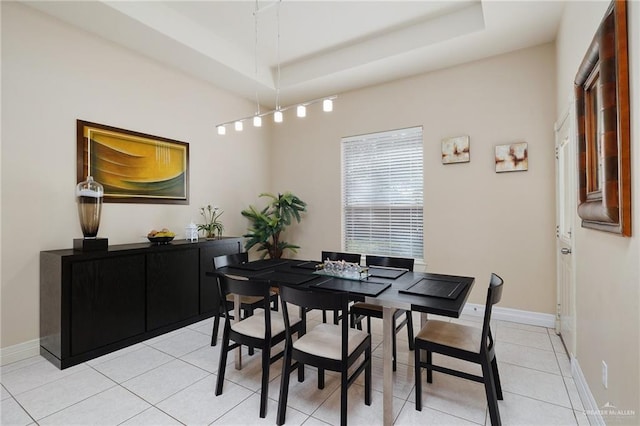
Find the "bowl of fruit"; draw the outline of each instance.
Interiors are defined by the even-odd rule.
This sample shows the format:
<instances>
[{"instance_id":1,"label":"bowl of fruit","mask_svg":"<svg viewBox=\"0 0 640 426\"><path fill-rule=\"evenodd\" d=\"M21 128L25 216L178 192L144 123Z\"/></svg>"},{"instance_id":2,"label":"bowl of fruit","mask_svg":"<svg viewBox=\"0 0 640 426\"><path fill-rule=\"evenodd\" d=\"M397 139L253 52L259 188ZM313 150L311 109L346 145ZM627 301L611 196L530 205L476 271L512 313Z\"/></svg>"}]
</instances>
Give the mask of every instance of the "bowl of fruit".
<instances>
[{"instance_id":1,"label":"bowl of fruit","mask_svg":"<svg viewBox=\"0 0 640 426\"><path fill-rule=\"evenodd\" d=\"M174 239L175 233L171 231L164 227L161 231L152 230L146 235L149 241L155 244L167 244Z\"/></svg>"}]
</instances>

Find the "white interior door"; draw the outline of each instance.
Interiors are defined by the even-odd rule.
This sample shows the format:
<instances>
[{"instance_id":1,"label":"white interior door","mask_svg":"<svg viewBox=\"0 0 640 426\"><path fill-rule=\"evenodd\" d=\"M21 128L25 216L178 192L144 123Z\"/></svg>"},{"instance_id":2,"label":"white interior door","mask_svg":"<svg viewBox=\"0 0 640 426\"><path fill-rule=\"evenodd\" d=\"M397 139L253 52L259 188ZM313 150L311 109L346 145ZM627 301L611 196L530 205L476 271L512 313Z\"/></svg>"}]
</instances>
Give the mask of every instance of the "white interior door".
<instances>
[{"instance_id":1,"label":"white interior door","mask_svg":"<svg viewBox=\"0 0 640 426\"><path fill-rule=\"evenodd\" d=\"M558 302L557 311L556 331L560 336L570 357L575 356L575 293L574 270L573 235L576 210L576 196L577 198L575 135L573 123L573 109L571 106L563 117L556 125L556 187L557 200L556 207L557 226L556 230L557 242L557 298Z\"/></svg>"}]
</instances>

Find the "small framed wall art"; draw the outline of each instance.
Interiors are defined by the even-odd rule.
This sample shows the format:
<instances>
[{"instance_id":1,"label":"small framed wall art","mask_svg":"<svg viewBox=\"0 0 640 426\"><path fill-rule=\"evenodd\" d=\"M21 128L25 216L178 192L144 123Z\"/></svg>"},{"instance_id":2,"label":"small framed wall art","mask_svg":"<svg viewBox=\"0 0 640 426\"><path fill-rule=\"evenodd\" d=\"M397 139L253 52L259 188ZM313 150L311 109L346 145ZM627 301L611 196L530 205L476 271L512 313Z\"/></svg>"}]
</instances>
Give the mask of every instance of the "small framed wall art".
<instances>
[{"instance_id":1,"label":"small framed wall art","mask_svg":"<svg viewBox=\"0 0 640 426\"><path fill-rule=\"evenodd\" d=\"M469 136L459 136L457 137L450 137L442 140L442 163L447 164L469 162L470 160L470 147Z\"/></svg>"},{"instance_id":2,"label":"small framed wall art","mask_svg":"<svg viewBox=\"0 0 640 426\"><path fill-rule=\"evenodd\" d=\"M524 171L528 170L528 145L526 141L517 143L502 145L497 145L495 148L495 171L498 173L503 172Z\"/></svg>"}]
</instances>

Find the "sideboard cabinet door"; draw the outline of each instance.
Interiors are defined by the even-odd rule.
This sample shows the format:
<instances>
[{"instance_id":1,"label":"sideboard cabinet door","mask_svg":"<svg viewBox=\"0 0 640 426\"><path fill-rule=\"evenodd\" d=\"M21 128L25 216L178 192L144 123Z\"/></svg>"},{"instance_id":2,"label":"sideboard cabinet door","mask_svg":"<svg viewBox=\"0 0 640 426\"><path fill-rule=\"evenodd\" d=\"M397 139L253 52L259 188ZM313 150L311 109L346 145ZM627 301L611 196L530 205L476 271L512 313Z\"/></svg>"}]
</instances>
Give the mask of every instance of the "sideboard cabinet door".
<instances>
[{"instance_id":1,"label":"sideboard cabinet door","mask_svg":"<svg viewBox=\"0 0 640 426\"><path fill-rule=\"evenodd\" d=\"M147 330L152 330L167 325L179 322L198 315L199 311L199 252L197 248L192 249L170 250L147 254Z\"/></svg>"},{"instance_id":2,"label":"sideboard cabinet door","mask_svg":"<svg viewBox=\"0 0 640 426\"><path fill-rule=\"evenodd\" d=\"M70 295L71 299L70 308L70 348L72 356L110 344L145 332L145 255L135 255L74 262L71 265Z\"/></svg>"}]
</instances>

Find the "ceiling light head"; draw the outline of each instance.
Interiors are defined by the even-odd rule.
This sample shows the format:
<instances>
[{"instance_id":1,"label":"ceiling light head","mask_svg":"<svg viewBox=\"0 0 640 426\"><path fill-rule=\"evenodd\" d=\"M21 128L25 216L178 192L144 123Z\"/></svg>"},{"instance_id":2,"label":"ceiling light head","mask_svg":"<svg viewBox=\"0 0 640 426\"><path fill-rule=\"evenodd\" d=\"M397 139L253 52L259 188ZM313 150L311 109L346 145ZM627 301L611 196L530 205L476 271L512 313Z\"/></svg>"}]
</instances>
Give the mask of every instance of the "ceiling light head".
<instances>
[{"instance_id":1,"label":"ceiling light head","mask_svg":"<svg viewBox=\"0 0 640 426\"><path fill-rule=\"evenodd\" d=\"M218 135L225 135L226 133L226 127L224 125L221 125L217 126L217 131Z\"/></svg>"},{"instance_id":2,"label":"ceiling light head","mask_svg":"<svg viewBox=\"0 0 640 426\"><path fill-rule=\"evenodd\" d=\"M234 127L236 131L242 131L243 129L243 125L242 121L237 121L234 123Z\"/></svg>"},{"instance_id":3,"label":"ceiling light head","mask_svg":"<svg viewBox=\"0 0 640 426\"><path fill-rule=\"evenodd\" d=\"M259 116L257 115L253 117L253 123L254 127L261 127L262 123L262 118Z\"/></svg>"},{"instance_id":4,"label":"ceiling light head","mask_svg":"<svg viewBox=\"0 0 640 426\"><path fill-rule=\"evenodd\" d=\"M283 121L283 115L282 111L278 109L278 110L275 111L273 116L274 118L274 122L278 123L282 123Z\"/></svg>"},{"instance_id":5,"label":"ceiling light head","mask_svg":"<svg viewBox=\"0 0 640 426\"><path fill-rule=\"evenodd\" d=\"M324 99L323 102L323 111L325 112L329 112L333 111L333 103L332 99Z\"/></svg>"},{"instance_id":6,"label":"ceiling light head","mask_svg":"<svg viewBox=\"0 0 640 426\"><path fill-rule=\"evenodd\" d=\"M306 117L306 106L304 105L298 105L297 108L297 117L304 118L302 117Z\"/></svg>"}]
</instances>

